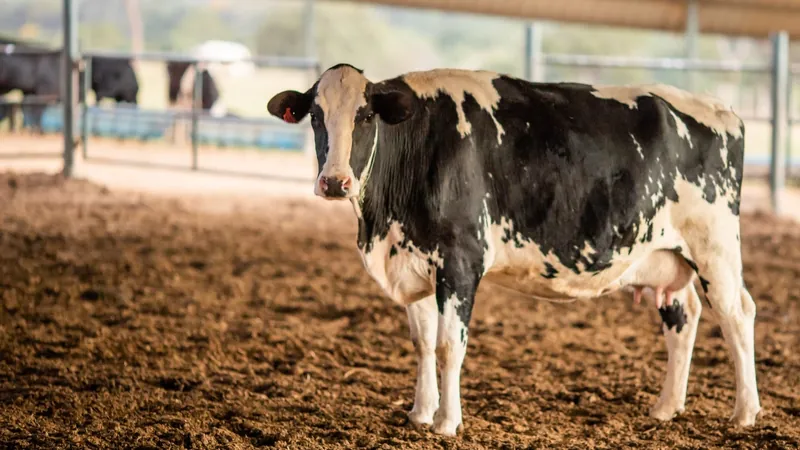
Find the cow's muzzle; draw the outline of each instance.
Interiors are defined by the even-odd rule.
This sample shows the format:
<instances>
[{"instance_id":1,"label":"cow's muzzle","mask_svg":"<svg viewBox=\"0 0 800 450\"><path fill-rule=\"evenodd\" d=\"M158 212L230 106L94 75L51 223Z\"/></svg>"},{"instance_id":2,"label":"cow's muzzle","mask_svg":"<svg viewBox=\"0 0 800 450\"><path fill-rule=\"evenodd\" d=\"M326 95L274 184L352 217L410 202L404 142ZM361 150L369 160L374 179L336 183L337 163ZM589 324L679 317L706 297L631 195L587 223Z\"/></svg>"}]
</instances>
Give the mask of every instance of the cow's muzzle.
<instances>
[{"instance_id":1,"label":"cow's muzzle","mask_svg":"<svg viewBox=\"0 0 800 450\"><path fill-rule=\"evenodd\" d=\"M326 198L336 199L337 198L347 198L352 193L353 185L352 178L348 176L340 177L332 177L320 176L318 182L318 194Z\"/></svg>"}]
</instances>

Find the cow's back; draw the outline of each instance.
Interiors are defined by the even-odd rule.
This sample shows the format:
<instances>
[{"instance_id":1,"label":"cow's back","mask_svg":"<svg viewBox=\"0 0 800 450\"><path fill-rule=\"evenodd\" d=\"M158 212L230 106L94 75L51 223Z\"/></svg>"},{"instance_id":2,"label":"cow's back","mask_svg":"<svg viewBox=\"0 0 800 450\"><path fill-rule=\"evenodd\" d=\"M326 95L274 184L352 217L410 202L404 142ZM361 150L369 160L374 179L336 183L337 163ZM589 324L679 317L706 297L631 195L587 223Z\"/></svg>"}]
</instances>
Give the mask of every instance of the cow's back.
<instances>
[{"instance_id":1,"label":"cow's back","mask_svg":"<svg viewBox=\"0 0 800 450\"><path fill-rule=\"evenodd\" d=\"M60 61L58 53L23 53L15 54L0 54L0 86L7 91L18 89L27 94L50 95L57 95L60 91Z\"/></svg>"},{"instance_id":2,"label":"cow's back","mask_svg":"<svg viewBox=\"0 0 800 450\"><path fill-rule=\"evenodd\" d=\"M444 206L449 223L466 223L469 216L484 221L485 235L492 226L500 237L498 246L520 249L535 246L542 256L542 262L557 261L561 271L590 275L605 271L625 256L635 259L637 244L671 245L679 241L672 218L666 216L671 208L694 209L698 201L709 204L725 203L728 213L738 215L743 148L743 131L740 118L714 101L661 85L606 88L574 83L532 83L508 77L497 77L487 89L494 92L477 95L466 93L462 102L463 116L470 124L469 138L459 140L452 129L461 116L453 111L454 99L441 96L430 106L432 120L445 122L431 126L454 138L437 165L445 172L437 177L442 198L458 199L452 207ZM498 99L491 111L481 105L480 97ZM542 273L553 270L547 262Z\"/></svg>"}]
</instances>

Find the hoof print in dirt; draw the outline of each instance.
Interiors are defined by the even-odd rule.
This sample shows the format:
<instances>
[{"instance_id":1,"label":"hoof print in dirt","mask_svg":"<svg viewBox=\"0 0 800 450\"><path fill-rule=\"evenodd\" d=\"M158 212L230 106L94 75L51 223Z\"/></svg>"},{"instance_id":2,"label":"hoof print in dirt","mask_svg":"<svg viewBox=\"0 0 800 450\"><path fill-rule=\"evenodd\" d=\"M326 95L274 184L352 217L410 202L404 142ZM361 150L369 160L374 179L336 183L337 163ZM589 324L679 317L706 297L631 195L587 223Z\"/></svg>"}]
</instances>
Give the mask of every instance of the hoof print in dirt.
<instances>
[{"instance_id":1,"label":"hoof print in dirt","mask_svg":"<svg viewBox=\"0 0 800 450\"><path fill-rule=\"evenodd\" d=\"M171 391L188 392L193 390L202 383L201 381L188 379L177 377L165 377L158 379L156 384L160 387L166 390Z\"/></svg>"},{"instance_id":2,"label":"hoof print in dirt","mask_svg":"<svg viewBox=\"0 0 800 450\"><path fill-rule=\"evenodd\" d=\"M80 297L81 300L88 301L92 302L97 301L102 297L102 293L100 291L93 289L88 289L81 292Z\"/></svg>"}]
</instances>

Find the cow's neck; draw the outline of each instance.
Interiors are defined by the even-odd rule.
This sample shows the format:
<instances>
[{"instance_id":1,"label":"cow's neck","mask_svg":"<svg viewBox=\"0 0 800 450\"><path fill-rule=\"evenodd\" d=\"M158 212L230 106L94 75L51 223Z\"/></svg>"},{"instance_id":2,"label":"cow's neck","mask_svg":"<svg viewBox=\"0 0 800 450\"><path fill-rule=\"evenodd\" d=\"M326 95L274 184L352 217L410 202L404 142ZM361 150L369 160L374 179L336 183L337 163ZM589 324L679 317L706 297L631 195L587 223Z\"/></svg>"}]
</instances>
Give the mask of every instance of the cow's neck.
<instances>
[{"instance_id":1,"label":"cow's neck","mask_svg":"<svg viewBox=\"0 0 800 450\"><path fill-rule=\"evenodd\" d=\"M366 187L371 177L378 151L379 144L382 133L380 123L377 127L373 143L371 147L369 156L368 156L366 164L362 172L359 180L361 188L360 194L358 200L359 205L363 205L364 199L366 195L367 191Z\"/></svg>"},{"instance_id":2,"label":"cow's neck","mask_svg":"<svg viewBox=\"0 0 800 450\"><path fill-rule=\"evenodd\" d=\"M359 247L376 236L382 236L388 231L389 223L394 220L405 224L411 215L417 220L426 213L425 209L430 203L432 195L428 188L426 175L433 158L432 149L425 150L426 136L430 127L427 115L421 115L399 125L393 126L379 124L371 155L360 178L362 193L358 201L353 202L359 221Z\"/></svg>"}]
</instances>

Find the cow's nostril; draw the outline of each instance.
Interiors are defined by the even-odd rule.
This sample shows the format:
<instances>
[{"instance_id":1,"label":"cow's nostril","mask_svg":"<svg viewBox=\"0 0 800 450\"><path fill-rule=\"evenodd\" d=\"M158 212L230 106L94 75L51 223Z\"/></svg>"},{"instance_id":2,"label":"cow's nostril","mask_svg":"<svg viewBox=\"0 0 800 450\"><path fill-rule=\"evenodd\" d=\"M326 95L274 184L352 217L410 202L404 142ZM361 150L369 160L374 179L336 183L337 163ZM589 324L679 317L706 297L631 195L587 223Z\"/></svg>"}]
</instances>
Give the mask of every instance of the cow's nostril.
<instances>
[{"instance_id":1,"label":"cow's nostril","mask_svg":"<svg viewBox=\"0 0 800 450\"><path fill-rule=\"evenodd\" d=\"M320 191L327 197L333 198L336 197L346 197L349 189L352 183L349 177L342 179L335 177L322 177L320 180Z\"/></svg>"}]
</instances>

